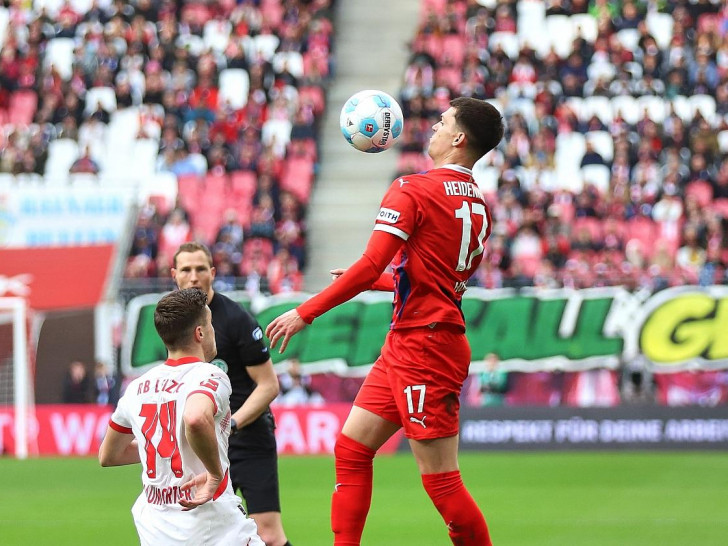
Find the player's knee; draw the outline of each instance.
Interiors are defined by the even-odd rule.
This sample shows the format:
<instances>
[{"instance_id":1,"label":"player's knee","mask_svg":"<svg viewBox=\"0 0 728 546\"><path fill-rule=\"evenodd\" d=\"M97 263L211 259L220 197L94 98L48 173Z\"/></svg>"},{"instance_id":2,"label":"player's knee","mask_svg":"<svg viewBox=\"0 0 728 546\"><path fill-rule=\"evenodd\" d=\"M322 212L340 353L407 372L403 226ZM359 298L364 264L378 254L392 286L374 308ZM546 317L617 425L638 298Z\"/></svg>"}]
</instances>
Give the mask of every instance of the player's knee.
<instances>
[{"instance_id":1,"label":"player's knee","mask_svg":"<svg viewBox=\"0 0 728 546\"><path fill-rule=\"evenodd\" d=\"M371 463L375 453L375 451L360 443L342 434L339 434L334 446L334 454L337 461L355 463Z\"/></svg>"}]
</instances>

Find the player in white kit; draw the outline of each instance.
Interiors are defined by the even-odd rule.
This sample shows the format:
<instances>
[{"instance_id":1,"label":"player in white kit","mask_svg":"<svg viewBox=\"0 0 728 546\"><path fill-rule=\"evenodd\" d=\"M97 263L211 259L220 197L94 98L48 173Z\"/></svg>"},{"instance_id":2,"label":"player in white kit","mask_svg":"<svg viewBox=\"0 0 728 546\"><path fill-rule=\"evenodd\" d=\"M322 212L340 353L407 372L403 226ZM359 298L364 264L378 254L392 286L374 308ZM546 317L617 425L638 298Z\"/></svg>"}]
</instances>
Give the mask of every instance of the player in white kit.
<instances>
[{"instance_id":1,"label":"player in white kit","mask_svg":"<svg viewBox=\"0 0 728 546\"><path fill-rule=\"evenodd\" d=\"M237 546L265 546L258 536L255 523L244 514L240 499L233 491L229 477L228 441L231 414L229 404L231 388L227 375L217 367L208 363L216 354L215 336L206 294L195 287L170 293L159 300L154 317L155 326L168 351L168 360L130 383L113 414L99 452L99 460L102 467L142 463L143 490L131 510L142 546L178 545Z\"/></svg>"}]
</instances>

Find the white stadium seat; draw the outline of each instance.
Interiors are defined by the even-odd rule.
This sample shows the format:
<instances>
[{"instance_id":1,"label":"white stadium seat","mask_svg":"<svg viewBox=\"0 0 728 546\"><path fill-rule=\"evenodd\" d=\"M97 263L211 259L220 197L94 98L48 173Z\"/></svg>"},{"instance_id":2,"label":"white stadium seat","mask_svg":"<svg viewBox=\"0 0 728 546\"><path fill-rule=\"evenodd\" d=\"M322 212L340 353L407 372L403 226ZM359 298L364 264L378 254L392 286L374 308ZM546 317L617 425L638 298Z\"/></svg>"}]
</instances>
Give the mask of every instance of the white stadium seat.
<instances>
[{"instance_id":1,"label":"white stadium seat","mask_svg":"<svg viewBox=\"0 0 728 546\"><path fill-rule=\"evenodd\" d=\"M664 122L664 120L668 114L667 102L661 97L647 95L637 98L637 102L641 119L646 108L649 119L660 124Z\"/></svg>"},{"instance_id":2,"label":"white stadium seat","mask_svg":"<svg viewBox=\"0 0 728 546\"><path fill-rule=\"evenodd\" d=\"M49 143L48 152L48 157L45 167L45 175L46 179L52 179L64 181L68 180L69 171L71 166L79 156L78 144L75 140L64 138L53 140Z\"/></svg>"},{"instance_id":3,"label":"white stadium seat","mask_svg":"<svg viewBox=\"0 0 728 546\"><path fill-rule=\"evenodd\" d=\"M646 24L648 32L654 37L658 47L664 50L668 47L673 35L673 26L674 22L671 14L657 12L650 10L646 17Z\"/></svg>"},{"instance_id":4,"label":"white stadium seat","mask_svg":"<svg viewBox=\"0 0 728 546\"><path fill-rule=\"evenodd\" d=\"M586 141L591 143L596 151L603 157L605 161L610 162L612 161L614 153L614 139L608 131L590 131L585 134Z\"/></svg>"},{"instance_id":5,"label":"white stadium seat","mask_svg":"<svg viewBox=\"0 0 728 546\"><path fill-rule=\"evenodd\" d=\"M205 47L217 53L221 53L227 48L229 41L232 28L231 21L216 19L212 19L205 23L203 31L203 40Z\"/></svg>"},{"instance_id":6,"label":"white stadium seat","mask_svg":"<svg viewBox=\"0 0 728 546\"><path fill-rule=\"evenodd\" d=\"M623 29L617 32L617 37L623 47L629 51L634 51L638 49L638 45L640 37L639 31L636 29L628 29Z\"/></svg>"},{"instance_id":7,"label":"white stadium seat","mask_svg":"<svg viewBox=\"0 0 728 546\"><path fill-rule=\"evenodd\" d=\"M71 38L53 38L47 42L46 50L44 58L44 67L48 68L53 65L64 80L70 79L72 72L74 50L75 48L75 41Z\"/></svg>"},{"instance_id":8,"label":"white stadium seat","mask_svg":"<svg viewBox=\"0 0 728 546\"><path fill-rule=\"evenodd\" d=\"M491 34L489 42L489 48L491 52L495 51L498 46L501 46L503 50L509 58L513 60L517 59L520 51L520 46L518 37L516 34L509 32L495 32Z\"/></svg>"},{"instance_id":9,"label":"white stadium seat","mask_svg":"<svg viewBox=\"0 0 728 546\"><path fill-rule=\"evenodd\" d=\"M228 102L233 109L241 109L247 104L249 91L249 76L247 71L243 69L225 69L220 72L219 83L219 99L221 104Z\"/></svg>"},{"instance_id":10,"label":"white stadium seat","mask_svg":"<svg viewBox=\"0 0 728 546\"><path fill-rule=\"evenodd\" d=\"M641 113L637 101L634 97L627 95L621 95L612 98L610 102L612 107L613 115L616 118L619 114L628 124L634 124L639 121Z\"/></svg>"},{"instance_id":11,"label":"white stadium seat","mask_svg":"<svg viewBox=\"0 0 728 546\"><path fill-rule=\"evenodd\" d=\"M574 37L580 36L590 43L594 43L598 34L598 27L596 18L589 14L575 14L570 16L570 19L573 27Z\"/></svg>"},{"instance_id":12,"label":"white stadium seat","mask_svg":"<svg viewBox=\"0 0 728 546\"><path fill-rule=\"evenodd\" d=\"M114 89L110 87L93 87L87 91L86 97L85 114L90 114L97 110L97 103L100 103L102 107L106 112L111 113L116 111L117 107L116 97Z\"/></svg>"},{"instance_id":13,"label":"white stadium seat","mask_svg":"<svg viewBox=\"0 0 728 546\"><path fill-rule=\"evenodd\" d=\"M276 73L280 73L282 71L283 67L287 65L288 70L294 77L301 78L304 74L304 64L302 55L296 51L289 51L287 52L280 52L275 54L272 61L273 68Z\"/></svg>"},{"instance_id":14,"label":"white stadium seat","mask_svg":"<svg viewBox=\"0 0 728 546\"><path fill-rule=\"evenodd\" d=\"M485 194L495 193L498 188L499 169L488 165L487 162L482 159L475 163L472 170L473 178L479 187L481 191Z\"/></svg>"},{"instance_id":15,"label":"white stadium seat","mask_svg":"<svg viewBox=\"0 0 728 546\"><path fill-rule=\"evenodd\" d=\"M591 96L584 99L585 120L591 119L591 117L595 115L605 124L611 123L613 119L613 109L609 98L602 96Z\"/></svg>"},{"instance_id":16,"label":"white stadium seat","mask_svg":"<svg viewBox=\"0 0 728 546\"><path fill-rule=\"evenodd\" d=\"M561 58L567 57L572 50L572 45L574 37L574 29L570 17L565 15L551 15L546 17L545 21L546 25L547 38L550 44Z\"/></svg>"},{"instance_id":17,"label":"white stadium seat","mask_svg":"<svg viewBox=\"0 0 728 546\"><path fill-rule=\"evenodd\" d=\"M707 120L712 123L712 122L716 115L716 103L713 96L705 94L697 94L689 97L689 102L693 110L693 116L700 110L701 115Z\"/></svg>"},{"instance_id":18,"label":"white stadium seat","mask_svg":"<svg viewBox=\"0 0 728 546\"><path fill-rule=\"evenodd\" d=\"M611 175L612 174L608 166L596 164L588 165L581 168L581 173L584 186L591 185L597 188L601 194L606 194L609 190Z\"/></svg>"}]
</instances>

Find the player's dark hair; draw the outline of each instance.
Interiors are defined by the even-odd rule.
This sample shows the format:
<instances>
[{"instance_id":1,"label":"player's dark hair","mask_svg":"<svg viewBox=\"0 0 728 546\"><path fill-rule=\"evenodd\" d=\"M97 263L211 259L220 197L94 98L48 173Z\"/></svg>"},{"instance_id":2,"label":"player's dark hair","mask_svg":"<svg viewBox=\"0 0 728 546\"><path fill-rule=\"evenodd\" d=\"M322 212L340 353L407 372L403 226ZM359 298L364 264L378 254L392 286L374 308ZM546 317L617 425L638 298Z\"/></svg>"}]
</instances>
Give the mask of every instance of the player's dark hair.
<instances>
[{"instance_id":1,"label":"player's dark hair","mask_svg":"<svg viewBox=\"0 0 728 546\"><path fill-rule=\"evenodd\" d=\"M160 337L168 349L177 349L185 347L190 341L193 330L199 325L203 325L206 318L205 311L207 296L200 288L189 288L168 293L157 304L154 314L154 325Z\"/></svg>"},{"instance_id":2,"label":"player's dark hair","mask_svg":"<svg viewBox=\"0 0 728 546\"><path fill-rule=\"evenodd\" d=\"M193 253L198 251L202 251L207 258L211 268L213 266L213 262L212 255L208 247L202 243L196 242L187 242L180 245L180 246L174 255L173 260L173 267L176 268L177 266L177 258L179 254L185 252L189 253Z\"/></svg>"},{"instance_id":3,"label":"player's dark hair","mask_svg":"<svg viewBox=\"0 0 728 546\"><path fill-rule=\"evenodd\" d=\"M504 123L500 112L491 104L486 101L467 97L459 97L452 100L449 105L455 108L455 121L465 134L471 148L478 159L496 147L504 136Z\"/></svg>"}]
</instances>

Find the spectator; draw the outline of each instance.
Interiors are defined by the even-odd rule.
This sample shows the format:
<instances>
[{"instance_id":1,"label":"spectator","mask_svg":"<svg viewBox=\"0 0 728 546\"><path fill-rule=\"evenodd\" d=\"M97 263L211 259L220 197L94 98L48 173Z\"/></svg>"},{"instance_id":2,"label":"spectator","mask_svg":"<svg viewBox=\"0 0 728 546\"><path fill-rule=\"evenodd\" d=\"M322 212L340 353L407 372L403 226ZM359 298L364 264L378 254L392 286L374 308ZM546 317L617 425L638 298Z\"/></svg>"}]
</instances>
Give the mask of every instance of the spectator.
<instances>
[{"instance_id":1,"label":"spectator","mask_svg":"<svg viewBox=\"0 0 728 546\"><path fill-rule=\"evenodd\" d=\"M83 151L82 155L74 161L70 168L69 172L73 174L78 173L98 174L100 169L98 163L92 159L89 146L86 146Z\"/></svg>"},{"instance_id":2,"label":"spectator","mask_svg":"<svg viewBox=\"0 0 728 546\"><path fill-rule=\"evenodd\" d=\"M311 387L311 378L303 373L302 368L298 359L294 358L289 360L287 371L279 376L280 392L275 403L285 406L308 405L317 405L325 403L323 397Z\"/></svg>"},{"instance_id":3,"label":"spectator","mask_svg":"<svg viewBox=\"0 0 728 546\"><path fill-rule=\"evenodd\" d=\"M70 404L82 404L90 402L91 392L91 380L87 372L86 366L80 361L72 361L69 366L63 383L62 402Z\"/></svg>"}]
</instances>

